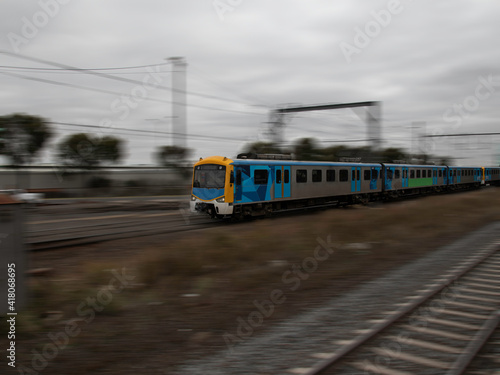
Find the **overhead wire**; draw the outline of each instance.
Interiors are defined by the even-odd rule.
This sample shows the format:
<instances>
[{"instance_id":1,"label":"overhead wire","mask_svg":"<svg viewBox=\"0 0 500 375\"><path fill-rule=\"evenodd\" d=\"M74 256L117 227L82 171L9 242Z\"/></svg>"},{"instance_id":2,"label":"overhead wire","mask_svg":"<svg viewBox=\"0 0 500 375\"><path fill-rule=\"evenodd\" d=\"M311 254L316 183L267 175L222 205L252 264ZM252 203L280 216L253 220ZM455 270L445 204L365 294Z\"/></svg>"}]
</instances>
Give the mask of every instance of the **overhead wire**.
<instances>
[{"instance_id":1,"label":"overhead wire","mask_svg":"<svg viewBox=\"0 0 500 375\"><path fill-rule=\"evenodd\" d=\"M199 134L192 134L172 132L168 132L152 130L139 129L135 129L116 127L109 128L110 129L117 133L116 131L124 131L143 134L141 135L146 136L150 136L146 134L154 134L175 136L179 136L191 138L197 138L207 140L214 140L221 141L219 140L240 142L245 141L244 139L216 136L207 135ZM106 128L98 125L82 124L69 123L65 122L61 122L49 121L50 124L72 127L77 127L95 129L106 130Z\"/></svg>"},{"instance_id":2,"label":"overhead wire","mask_svg":"<svg viewBox=\"0 0 500 375\"><path fill-rule=\"evenodd\" d=\"M0 71L0 75L1 74L18 78L50 84L67 87L80 89L88 91L98 92L115 96L121 96L125 94L108 90L101 89L84 86L62 82L48 79L32 77L15 73L11 73L5 72ZM261 116L263 113L241 111L222 108L213 107L194 104L186 104L186 106L195 108L232 113L244 114L253 115L257 115ZM154 98L149 96L147 97L141 97L141 100L151 101L164 103L171 104L176 102L167 100Z\"/></svg>"},{"instance_id":3,"label":"overhead wire","mask_svg":"<svg viewBox=\"0 0 500 375\"><path fill-rule=\"evenodd\" d=\"M13 73L1 72L0 70L0 74L1 74L18 78L28 80L49 84L79 89L107 94L115 96L119 95L123 95L125 94L113 91L95 88L73 84L46 79L27 76L19 74ZM171 104L173 102L170 101L148 97L142 99L146 100Z\"/></svg>"},{"instance_id":4,"label":"overhead wire","mask_svg":"<svg viewBox=\"0 0 500 375\"><path fill-rule=\"evenodd\" d=\"M166 62L168 63L155 64L143 65L139 66L121 67L96 68L75 68L71 69L65 68L50 68L28 67L6 66L0 66L0 68L21 69L25 70L48 71L55 71L62 72L70 70L78 72L87 71L85 70L98 71L121 70L137 69L144 68L161 66L173 64L170 62Z\"/></svg>"},{"instance_id":5,"label":"overhead wire","mask_svg":"<svg viewBox=\"0 0 500 375\"><path fill-rule=\"evenodd\" d=\"M232 88L228 88L227 86L217 82L213 81L213 79L210 79L205 76L206 73L200 74L203 71L196 66L190 65L190 74L200 77L211 84L217 86L233 93L237 95L241 98L245 100L253 101L257 104L254 105L264 107L268 110L272 108L269 105L261 103L261 98L256 98L247 94L247 93L243 94L239 92L235 92ZM193 70L194 67L194 72Z\"/></svg>"},{"instance_id":6,"label":"overhead wire","mask_svg":"<svg viewBox=\"0 0 500 375\"><path fill-rule=\"evenodd\" d=\"M89 69L80 68L56 62L27 56L18 54L4 50L0 50L0 54L3 54L30 61L44 64L58 67L59 68L72 71L77 71L102 78L129 83L142 85L145 84L141 81L131 79L117 76ZM245 104L238 101L226 98L218 97L219 96L191 92L172 88L173 87L159 85L154 87L161 90L166 90L170 92L178 92L210 99L218 100L240 104Z\"/></svg>"}]
</instances>

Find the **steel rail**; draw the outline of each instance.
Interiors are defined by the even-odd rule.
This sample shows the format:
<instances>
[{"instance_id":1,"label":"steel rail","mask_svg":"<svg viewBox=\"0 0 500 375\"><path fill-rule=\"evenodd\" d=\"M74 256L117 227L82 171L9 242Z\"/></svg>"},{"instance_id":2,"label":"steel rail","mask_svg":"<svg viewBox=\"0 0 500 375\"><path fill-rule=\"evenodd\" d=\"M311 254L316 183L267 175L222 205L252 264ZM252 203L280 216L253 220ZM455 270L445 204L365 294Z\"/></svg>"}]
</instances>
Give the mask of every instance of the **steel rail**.
<instances>
[{"instance_id":1,"label":"steel rail","mask_svg":"<svg viewBox=\"0 0 500 375\"><path fill-rule=\"evenodd\" d=\"M477 333L474 338L465 349L446 374L447 375L460 375L464 374L467 368L475 358L477 354L494 332L496 329L500 321L500 309L491 314Z\"/></svg>"},{"instance_id":2,"label":"steel rail","mask_svg":"<svg viewBox=\"0 0 500 375\"><path fill-rule=\"evenodd\" d=\"M398 321L413 311L475 268L498 251L500 247L500 243L496 242L487 247L488 252L470 265L469 265L447 280L433 288L428 292L406 305L401 307L398 311L382 322L377 324L369 331L357 337L349 344L344 346L334 353L328 358L304 373L304 375L318 375L329 369L339 362L355 350L359 348L367 342L377 336L383 331L392 326ZM473 359L464 358L453 367L462 368L464 363L468 364ZM460 375L462 372L451 372L446 375ZM478 342L479 349L483 345L479 346L480 338L472 341ZM493 325L494 320L492 315L491 321Z\"/></svg>"},{"instance_id":3,"label":"steel rail","mask_svg":"<svg viewBox=\"0 0 500 375\"><path fill-rule=\"evenodd\" d=\"M166 228L162 225L153 229L149 228L145 229L127 230L96 234L85 235L78 237L66 237L48 240L28 242L26 244L30 251L46 251L92 244L122 239L148 236L162 234L167 234L197 230L208 228L216 225L220 225L220 223L215 221L206 221L206 222L187 224L181 223L177 226L173 228Z\"/></svg>"}]
</instances>

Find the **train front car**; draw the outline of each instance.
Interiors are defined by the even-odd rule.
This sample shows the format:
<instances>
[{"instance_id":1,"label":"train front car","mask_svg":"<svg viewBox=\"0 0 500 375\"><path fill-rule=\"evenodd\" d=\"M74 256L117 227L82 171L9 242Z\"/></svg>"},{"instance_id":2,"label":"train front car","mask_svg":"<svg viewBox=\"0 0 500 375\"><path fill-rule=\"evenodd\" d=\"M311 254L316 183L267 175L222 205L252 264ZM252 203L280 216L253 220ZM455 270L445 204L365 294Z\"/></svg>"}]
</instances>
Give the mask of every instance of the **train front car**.
<instances>
[{"instance_id":1,"label":"train front car","mask_svg":"<svg viewBox=\"0 0 500 375\"><path fill-rule=\"evenodd\" d=\"M233 188L234 178L232 160L228 158L219 156L214 156L199 160L194 166L190 207L191 212L196 213L206 213L213 217L221 218L232 215L234 197Z\"/></svg>"}]
</instances>

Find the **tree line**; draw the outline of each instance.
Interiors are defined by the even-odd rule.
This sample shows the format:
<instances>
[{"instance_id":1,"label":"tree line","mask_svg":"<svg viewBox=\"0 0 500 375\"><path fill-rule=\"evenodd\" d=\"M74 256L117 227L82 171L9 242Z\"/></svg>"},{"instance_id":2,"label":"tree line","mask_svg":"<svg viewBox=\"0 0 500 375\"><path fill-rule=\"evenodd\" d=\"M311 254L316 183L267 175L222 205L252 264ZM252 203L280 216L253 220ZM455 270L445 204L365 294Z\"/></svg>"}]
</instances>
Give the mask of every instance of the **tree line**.
<instances>
[{"instance_id":1,"label":"tree line","mask_svg":"<svg viewBox=\"0 0 500 375\"><path fill-rule=\"evenodd\" d=\"M294 160L305 161L355 162L393 163L422 164L430 164L449 165L450 161L448 157L435 157L429 154L421 153L415 155L411 155L402 148L391 147L379 150L374 150L368 146L354 147L343 145L339 145L327 147L320 147L317 140L313 138L302 138L295 141L293 145L283 148L271 142L256 142L248 145L245 149L245 153L266 154L292 154Z\"/></svg>"},{"instance_id":2,"label":"tree line","mask_svg":"<svg viewBox=\"0 0 500 375\"><path fill-rule=\"evenodd\" d=\"M312 161L327 161L340 162L344 161L359 162L383 162L387 163L400 162L415 164L432 164L449 165L450 160L446 158L436 158L427 154L409 155L404 149L392 147L380 150L373 150L369 147L351 147L344 145L325 147L320 147L314 138L303 138L296 141L292 146L285 148L279 146L271 142L257 142L249 144L245 147L245 153L272 154L291 153L295 160ZM6 156L12 166L30 165L40 153L54 135L50 122L38 116L23 114L14 114L0 117L0 155ZM60 166L71 168L90 169L107 164L117 164L122 160L125 154L123 139L108 135L102 137L93 134L77 133L65 137L56 146L56 157ZM167 167L177 167L184 161L188 159L190 153L189 149L176 146L160 146L155 152L154 156L159 165Z\"/></svg>"},{"instance_id":3,"label":"tree line","mask_svg":"<svg viewBox=\"0 0 500 375\"><path fill-rule=\"evenodd\" d=\"M54 135L49 122L42 117L18 113L10 115L0 116L0 154L7 158L11 167L31 165ZM91 169L106 164L117 164L122 160L125 154L125 141L120 138L107 135L102 137L92 134L82 133L65 136L56 146L56 156L58 163L62 166L69 168ZM178 162L187 159L190 150L175 146L160 146L154 155L159 164L168 167L177 166Z\"/></svg>"}]
</instances>

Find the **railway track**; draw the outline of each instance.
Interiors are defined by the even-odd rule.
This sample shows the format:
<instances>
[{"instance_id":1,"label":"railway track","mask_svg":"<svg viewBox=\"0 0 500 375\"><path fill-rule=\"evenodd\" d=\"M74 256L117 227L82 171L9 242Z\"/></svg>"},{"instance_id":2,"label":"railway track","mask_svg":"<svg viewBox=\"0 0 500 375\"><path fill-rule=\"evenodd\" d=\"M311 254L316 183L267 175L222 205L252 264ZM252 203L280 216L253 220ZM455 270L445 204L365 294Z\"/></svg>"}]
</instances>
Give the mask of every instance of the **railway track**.
<instances>
[{"instance_id":1,"label":"railway track","mask_svg":"<svg viewBox=\"0 0 500 375\"><path fill-rule=\"evenodd\" d=\"M126 221L105 222L85 224L71 224L71 220L57 228L33 230L28 231L26 243L30 251L45 251L69 247L93 244L107 241L130 238L160 234L165 234L196 230L207 228L215 225L218 223L203 216L186 216L177 212L172 213L165 213L142 215L119 215L122 219L128 217ZM108 220L107 216L96 218L92 220Z\"/></svg>"},{"instance_id":2,"label":"railway track","mask_svg":"<svg viewBox=\"0 0 500 375\"><path fill-rule=\"evenodd\" d=\"M323 374L380 374L384 375L443 374L451 375L464 374L467 368L476 357L479 351L499 326L500 318L500 242L496 241L463 261L459 266L444 274L390 310L371 322L371 328L357 332L358 336L351 340L336 344L343 345L333 353L317 353L313 356L318 359L317 365L311 368L300 368L290 369L289 373L310 375ZM500 370L500 361L494 362Z\"/></svg>"}]
</instances>

